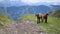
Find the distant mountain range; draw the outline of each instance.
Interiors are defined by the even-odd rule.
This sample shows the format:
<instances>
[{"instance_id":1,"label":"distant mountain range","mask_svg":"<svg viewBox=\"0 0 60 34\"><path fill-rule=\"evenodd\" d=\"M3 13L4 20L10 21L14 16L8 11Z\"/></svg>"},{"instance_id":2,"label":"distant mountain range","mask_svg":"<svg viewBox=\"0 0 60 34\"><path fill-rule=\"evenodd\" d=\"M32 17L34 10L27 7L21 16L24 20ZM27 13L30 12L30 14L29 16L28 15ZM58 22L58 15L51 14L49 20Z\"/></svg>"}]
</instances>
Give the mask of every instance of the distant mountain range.
<instances>
[{"instance_id":1,"label":"distant mountain range","mask_svg":"<svg viewBox=\"0 0 60 34\"><path fill-rule=\"evenodd\" d=\"M5 8L7 7L3 8L5 7L0 7L0 13L2 13L10 16L15 20L17 20L18 17L25 14L33 14L40 13L44 13L54 10L60 9L60 5L52 5L48 6L44 5L39 5L41 6L19 6L17 7L13 6L9 7ZM6 12L7 10L7 14Z\"/></svg>"}]
</instances>

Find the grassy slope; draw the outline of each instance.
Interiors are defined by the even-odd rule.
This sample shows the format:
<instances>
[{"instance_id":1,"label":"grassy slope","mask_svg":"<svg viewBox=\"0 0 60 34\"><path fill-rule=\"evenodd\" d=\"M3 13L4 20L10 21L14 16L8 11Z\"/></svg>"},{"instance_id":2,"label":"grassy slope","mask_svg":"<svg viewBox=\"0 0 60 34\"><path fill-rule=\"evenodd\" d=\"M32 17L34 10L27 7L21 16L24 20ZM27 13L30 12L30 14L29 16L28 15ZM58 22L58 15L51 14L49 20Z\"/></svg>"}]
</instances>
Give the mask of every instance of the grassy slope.
<instances>
[{"instance_id":1,"label":"grassy slope","mask_svg":"<svg viewBox=\"0 0 60 34\"><path fill-rule=\"evenodd\" d=\"M2 14L0 14L0 22L3 22L5 25L10 23L11 21L8 17ZM0 28L2 28L2 24L0 24Z\"/></svg>"},{"instance_id":2,"label":"grassy slope","mask_svg":"<svg viewBox=\"0 0 60 34\"><path fill-rule=\"evenodd\" d=\"M40 29L46 30L48 34L60 34L60 19L50 16L48 18L48 24L43 23L37 24L42 28ZM30 18L34 20L30 20L36 22L36 16L33 14L25 14L27 15L22 15L24 16L20 17L21 19L26 18Z\"/></svg>"}]
</instances>

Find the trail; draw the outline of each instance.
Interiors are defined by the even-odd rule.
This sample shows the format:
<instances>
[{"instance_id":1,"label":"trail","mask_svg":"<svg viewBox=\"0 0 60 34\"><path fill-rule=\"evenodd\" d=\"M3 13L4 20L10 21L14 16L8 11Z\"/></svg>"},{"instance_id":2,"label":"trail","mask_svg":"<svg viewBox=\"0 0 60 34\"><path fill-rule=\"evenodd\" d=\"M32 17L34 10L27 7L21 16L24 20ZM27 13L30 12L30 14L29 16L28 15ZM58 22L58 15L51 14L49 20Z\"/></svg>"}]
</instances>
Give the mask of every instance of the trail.
<instances>
[{"instance_id":1,"label":"trail","mask_svg":"<svg viewBox=\"0 0 60 34\"><path fill-rule=\"evenodd\" d=\"M5 25L3 29L0 29L0 34L45 34L47 33L43 30L41 30L37 23L33 22L30 22L30 19L26 18L25 19L21 19L16 22L12 22L12 23L6 26Z\"/></svg>"}]
</instances>

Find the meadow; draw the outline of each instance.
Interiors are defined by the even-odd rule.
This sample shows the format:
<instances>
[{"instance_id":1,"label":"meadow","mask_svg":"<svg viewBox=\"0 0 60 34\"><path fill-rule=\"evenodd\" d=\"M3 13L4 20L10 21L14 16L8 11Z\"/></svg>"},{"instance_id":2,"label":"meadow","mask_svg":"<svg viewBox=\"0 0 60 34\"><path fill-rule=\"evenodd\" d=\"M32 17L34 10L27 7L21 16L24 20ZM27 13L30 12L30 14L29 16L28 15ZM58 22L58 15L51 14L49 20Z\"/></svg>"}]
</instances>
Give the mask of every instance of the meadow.
<instances>
[{"instance_id":1,"label":"meadow","mask_svg":"<svg viewBox=\"0 0 60 34\"><path fill-rule=\"evenodd\" d=\"M11 20L8 16L1 14L0 15L0 29L4 27L3 26L7 25L11 23L12 19Z\"/></svg>"},{"instance_id":2,"label":"meadow","mask_svg":"<svg viewBox=\"0 0 60 34\"><path fill-rule=\"evenodd\" d=\"M60 34L60 18L55 17L51 15L49 15L48 18L48 23L47 24L45 23L40 23L38 24L42 30L46 31L47 33L48 34ZM0 24L0 28L3 28L3 25L10 24L12 20L6 16L5 15L1 15L0 13L0 22L1 20ZM22 15L22 16L18 18L18 20L21 19L28 19L26 18L31 19L28 21L37 23L37 20L35 14L24 14L26 15ZM2 26L1 22L4 23Z\"/></svg>"},{"instance_id":3,"label":"meadow","mask_svg":"<svg viewBox=\"0 0 60 34\"><path fill-rule=\"evenodd\" d=\"M49 15L48 18L48 23L46 24L47 23L42 23L38 24L41 28L41 29L46 31L47 33L48 34L60 34L60 18L57 18L53 16ZM27 18L32 19L30 21L37 23L37 20L35 15L33 14L27 14L20 17L22 19Z\"/></svg>"}]
</instances>

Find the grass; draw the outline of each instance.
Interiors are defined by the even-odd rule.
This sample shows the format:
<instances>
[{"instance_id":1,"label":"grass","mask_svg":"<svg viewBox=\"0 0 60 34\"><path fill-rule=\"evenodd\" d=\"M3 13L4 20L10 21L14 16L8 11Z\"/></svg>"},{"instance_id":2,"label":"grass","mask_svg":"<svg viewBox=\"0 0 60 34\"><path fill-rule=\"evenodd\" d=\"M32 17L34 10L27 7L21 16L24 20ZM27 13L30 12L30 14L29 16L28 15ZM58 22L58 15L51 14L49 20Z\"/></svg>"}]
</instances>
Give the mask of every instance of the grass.
<instances>
[{"instance_id":1,"label":"grass","mask_svg":"<svg viewBox=\"0 0 60 34\"><path fill-rule=\"evenodd\" d=\"M60 34L60 19L55 17L49 16L48 19L48 23L46 24L47 23L42 23L38 24L41 28L42 29L48 32L46 33L49 34ZM33 14L28 14L21 16L19 19L29 18L33 20L30 20L36 22L36 16Z\"/></svg>"},{"instance_id":2,"label":"grass","mask_svg":"<svg viewBox=\"0 0 60 34\"><path fill-rule=\"evenodd\" d=\"M2 28L3 24L2 26L1 22L5 24L4 25L10 24L11 23L11 19L9 19L6 15L0 14L0 28Z\"/></svg>"}]
</instances>

